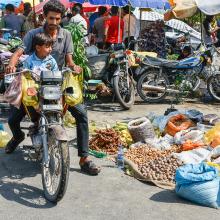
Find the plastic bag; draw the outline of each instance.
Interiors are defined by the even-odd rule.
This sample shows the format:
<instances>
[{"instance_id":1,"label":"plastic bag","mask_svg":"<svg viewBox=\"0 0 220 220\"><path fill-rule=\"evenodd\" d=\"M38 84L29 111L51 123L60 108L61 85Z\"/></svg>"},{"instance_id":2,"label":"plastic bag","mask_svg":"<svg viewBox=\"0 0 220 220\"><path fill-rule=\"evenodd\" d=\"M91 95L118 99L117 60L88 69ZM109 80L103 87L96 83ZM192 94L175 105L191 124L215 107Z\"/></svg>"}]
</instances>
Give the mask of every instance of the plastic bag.
<instances>
[{"instance_id":1,"label":"plastic bag","mask_svg":"<svg viewBox=\"0 0 220 220\"><path fill-rule=\"evenodd\" d=\"M145 117L128 122L128 129L131 135L134 142L143 142L146 140L144 139L153 138L155 137L155 133L152 125L149 119Z\"/></svg>"},{"instance_id":2,"label":"plastic bag","mask_svg":"<svg viewBox=\"0 0 220 220\"><path fill-rule=\"evenodd\" d=\"M174 116L170 118L168 122L166 127L165 132L166 133L172 136L175 136L175 134L183 130L187 130L189 128L193 126L193 125L192 121L185 116L185 115L180 114L175 116Z\"/></svg>"},{"instance_id":3,"label":"plastic bag","mask_svg":"<svg viewBox=\"0 0 220 220\"><path fill-rule=\"evenodd\" d=\"M196 149L189 151L184 151L180 153L173 153L174 157L175 157L180 160L185 164L197 164L202 162L206 160L210 154L210 151L204 148L196 148Z\"/></svg>"},{"instance_id":4,"label":"plastic bag","mask_svg":"<svg viewBox=\"0 0 220 220\"><path fill-rule=\"evenodd\" d=\"M175 176L176 184L176 188L175 188L177 195L184 198L196 203L206 206L210 207L217 208L220 206L220 196L219 185L220 181L219 176L219 172L217 168L208 165L204 163L200 163L202 164L192 165L193 164L186 165L181 167L176 170L176 178Z\"/></svg>"},{"instance_id":5,"label":"plastic bag","mask_svg":"<svg viewBox=\"0 0 220 220\"><path fill-rule=\"evenodd\" d=\"M4 131L0 131L0 148L4 148L10 140L11 139L10 135L6 132Z\"/></svg>"},{"instance_id":6,"label":"plastic bag","mask_svg":"<svg viewBox=\"0 0 220 220\"><path fill-rule=\"evenodd\" d=\"M220 123L218 124L211 129L205 133L204 138L204 139L206 143L206 144L211 145L214 140L218 138L219 140L220 134Z\"/></svg>"},{"instance_id":7,"label":"plastic bag","mask_svg":"<svg viewBox=\"0 0 220 220\"><path fill-rule=\"evenodd\" d=\"M220 147L216 147L218 148L213 149L208 156L206 160L206 161L210 162L219 163L220 165Z\"/></svg>"},{"instance_id":8,"label":"plastic bag","mask_svg":"<svg viewBox=\"0 0 220 220\"><path fill-rule=\"evenodd\" d=\"M39 99L38 101L37 91L39 87L37 83L32 79L31 75L25 74L27 75L22 75L22 103L26 106L31 106L35 108L36 109L38 109L39 105Z\"/></svg>"},{"instance_id":9,"label":"plastic bag","mask_svg":"<svg viewBox=\"0 0 220 220\"><path fill-rule=\"evenodd\" d=\"M63 118L64 125L65 127L74 128L76 126L76 122L74 117L73 117L69 111L66 111L66 112Z\"/></svg>"},{"instance_id":10,"label":"plastic bag","mask_svg":"<svg viewBox=\"0 0 220 220\"><path fill-rule=\"evenodd\" d=\"M74 106L78 104L82 103L83 99L82 89L82 85L80 79L81 76L79 75L74 75L73 73L67 72L69 73L65 73L64 78L64 80L62 86L62 90L64 94L64 99L66 104L70 106Z\"/></svg>"},{"instance_id":11,"label":"plastic bag","mask_svg":"<svg viewBox=\"0 0 220 220\"><path fill-rule=\"evenodd\" d=\"M189 130L191 129L187 130L181 131L177 133L176 134L174 137L174 142L179 145L179 144L183 144L187 141L189 140L193 142L195 142L202 141L203 139L204 132L199 130Z\"/></svg>"},{"instance_id":12,"label":"plastic bag","mask_svg":"<svg viewBox=\"0 0 220 220\"><path fill-rule=\"evenodd\" d=\"M18 75L18 76L14 78L14 79L7 89L4 95L4 99L10 104L16 107L16 108L20 108L22 97L22 82L21 75Z\"/></svg>"},{"instance_id":13,"label":"plastic bag","mask_svg":"<svg viewBox=\"0 0 220 220\"><path fill-rule=\"evenodd\" d=\"M174 143L174 139L173 137L169 135L166 135L163 137L151 139L145 139L145 143L146 143L150 146L157 149L162 150L169 150L172 146Z\"/></svg>"},{"instance_id":14,"label":"plastic bag","mask_svg":"<svg viewBox=\"0 0 220 220\"><path fill-rule=\"evenodd\" d=\"M198 141L194 142L190 140L187 140L182 146L182 151L189 151L197 148L200 147L204 146L204 143L202 141Z\"/></svg>"}]
</instances>

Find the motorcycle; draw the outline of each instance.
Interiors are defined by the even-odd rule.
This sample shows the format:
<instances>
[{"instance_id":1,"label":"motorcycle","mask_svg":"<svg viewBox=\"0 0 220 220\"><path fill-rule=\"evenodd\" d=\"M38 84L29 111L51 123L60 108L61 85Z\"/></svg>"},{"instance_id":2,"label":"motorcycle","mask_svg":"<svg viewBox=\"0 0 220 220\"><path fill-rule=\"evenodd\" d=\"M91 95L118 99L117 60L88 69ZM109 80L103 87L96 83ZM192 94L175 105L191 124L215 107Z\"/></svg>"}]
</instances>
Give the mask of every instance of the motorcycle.
<instances>
[{"instance_id":1,"label":"motorcycle","mask_svg":"<svg viewBox=\"0 0 220 220\"><path fill-rule=\"evenodd\" d=\"M111 46L110 51L102 51L102 53L95 56L88 57L90 67L92 71L93 75L92 79L99 80L105 83L105 84L112 92L123 109L128 110L133 106L135 99L135 90L133 82L133 77L129 70L129 64L127 55L126 51L123 46L120 44L118 45Z\"/></svg>"},{"instance_id":2,"label":"motorcycle","mask_svg":"<svg viewBox=\"0 0 220 220\"><path fill-rule=\"evenodd\" d=\"M207 87L210 88L211 78L213 74L213 70L211 68L212 59L213 51L213 47L197 52L192 56L188 58L179 61L175 61L158 58L146 57L142 63L141 68L139 72L140 77L137 84L137 91L139 95L144 101L149 102L159 102L165 98L167 94L171 93L177 96L188 96L192 92L197 91L201 84L202 79L207 83ZM208 89L210 95L214 97L212 89Z\"/></svg>"},{"instance_id":3,"label":"motorcycle","mask_svg":"<svg viewBox=\"0 0 220 220\"><path fill-rule=\"evenodd\" d=\"M30 155L34 151L35 158L42 163L42 180L45 197L48 200L55 203L62 199L66 191L68 183L70 162L68 140L67 135L63 126L63 121L62 117L64 113L62 102L62 94L61 89L63 78L62 72L58 71L57 72L43 71L38 75L28 70L25 70L21 72L5 75L4 80L6 88L10 89L9 85L11 84L15 77L20 75L22 79L22 103L29 118L33 120L33 116L38 119L34 121L35 123L28 128L28 136L31 138L32 146L26 146Z\"/></svg>"}]
</instances>

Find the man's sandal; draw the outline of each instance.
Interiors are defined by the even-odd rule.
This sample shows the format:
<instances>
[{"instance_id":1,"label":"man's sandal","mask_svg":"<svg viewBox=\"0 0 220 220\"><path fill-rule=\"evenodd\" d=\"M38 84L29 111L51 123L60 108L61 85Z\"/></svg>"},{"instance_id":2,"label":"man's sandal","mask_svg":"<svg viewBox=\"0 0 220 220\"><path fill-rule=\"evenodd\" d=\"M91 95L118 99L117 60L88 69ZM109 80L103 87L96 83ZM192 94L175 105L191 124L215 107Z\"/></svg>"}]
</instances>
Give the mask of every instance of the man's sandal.
<instances>
[{"instance_id":1,"label":"man's sandal","mask_svg":"<svg viewBox=\"0 0 220 220\"><path fill-rule=\"evenodd\" d=\"M80 165L81 169L81 171L87 174L94 176L99 174L101 170L101 168L96 166L92 161L87 161L82 165Z\"/></svg>"}]
</instances>

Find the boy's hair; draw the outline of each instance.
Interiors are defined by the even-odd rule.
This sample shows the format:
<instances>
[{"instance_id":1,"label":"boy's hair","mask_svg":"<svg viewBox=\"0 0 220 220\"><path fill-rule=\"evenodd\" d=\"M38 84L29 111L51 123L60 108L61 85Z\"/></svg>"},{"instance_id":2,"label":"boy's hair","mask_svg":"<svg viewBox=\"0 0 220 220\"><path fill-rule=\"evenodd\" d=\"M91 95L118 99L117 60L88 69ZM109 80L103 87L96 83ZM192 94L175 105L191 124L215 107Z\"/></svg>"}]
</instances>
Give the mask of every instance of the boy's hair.
<instances>
[{"instance_id":1,"label":"boy's hair","mask_svg":"<svg viewBox=\"0 0 220 220\"><path fill-rule=\"evenodd\" d=\"M14 12L15 10L15 8L13 4L7 4L5 7L5 9L11 12Z\"/></svg>"},{"instance_id":2,"label":"boy's hair","mask_svg":"<svg viewBox=\"0 0 220 220\"><path fill-rule=\"evenodd\" d=\"M46 33L39 33L37 34L36 34L33 40L33 48L35 51L36 47L36 46L51 45L53 45L53 40L50 36L45 34Z\"/></svg>"},{"instance_id":3,"label":"boy's hair","mask_svg":"<svg viewBox=\"0 0 220 220\"><path fill-rule=\"evenodd\" d=\"M57 0L49 0L43 7L43 11L46 16L50 11L53 12L60 13L61 15L62 16L63 16L65 12L65 8L63 4Z\"/></svg>"}]
</instances>

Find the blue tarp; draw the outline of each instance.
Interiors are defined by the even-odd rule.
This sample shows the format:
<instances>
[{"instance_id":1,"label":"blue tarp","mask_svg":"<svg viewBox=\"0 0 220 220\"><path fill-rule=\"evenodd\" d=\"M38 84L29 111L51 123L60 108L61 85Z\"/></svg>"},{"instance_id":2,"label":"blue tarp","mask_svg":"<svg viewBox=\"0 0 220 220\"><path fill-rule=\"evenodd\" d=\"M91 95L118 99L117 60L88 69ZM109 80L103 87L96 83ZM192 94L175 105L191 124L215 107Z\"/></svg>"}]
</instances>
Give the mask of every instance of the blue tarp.
<instances>
[{"instance_id":1,"label":"blue tarp","mask_svg":"<svg viewBox=\"0 0 220 220\"><path fill-rule=\"evenodd\" d=\"M0 3L0 9L4 8L6 4L12 4L17 7L19 6L22 0L1 0Z\"/></svg>"},{"instance_id":2,"label":"blue tarp","mask_svg":"<svg viewBox=\"0 0 220 220\"><path fill-rule=\"evenodd\" d=\"M170 9L170 5L168 1L166 0L129 0L131 4L133 7L146 8L163 9Z\"/></svg>"},{"instance_id":3,"label":"blue tarp","mask_svg":"<svg viewBox=\"0 0 220 220\"><path fill-rule=\"evenodd\" d=\"M123 6L127 5L130 2L133 7L146 8L164 9L168 9L170 8L170 4L169 4L168 0L88 0L91 4L96 5L108 5ZM87 1L85 0L70 0L70 2L76 2L83 3Z\"/></svg>"}]
</instances>

